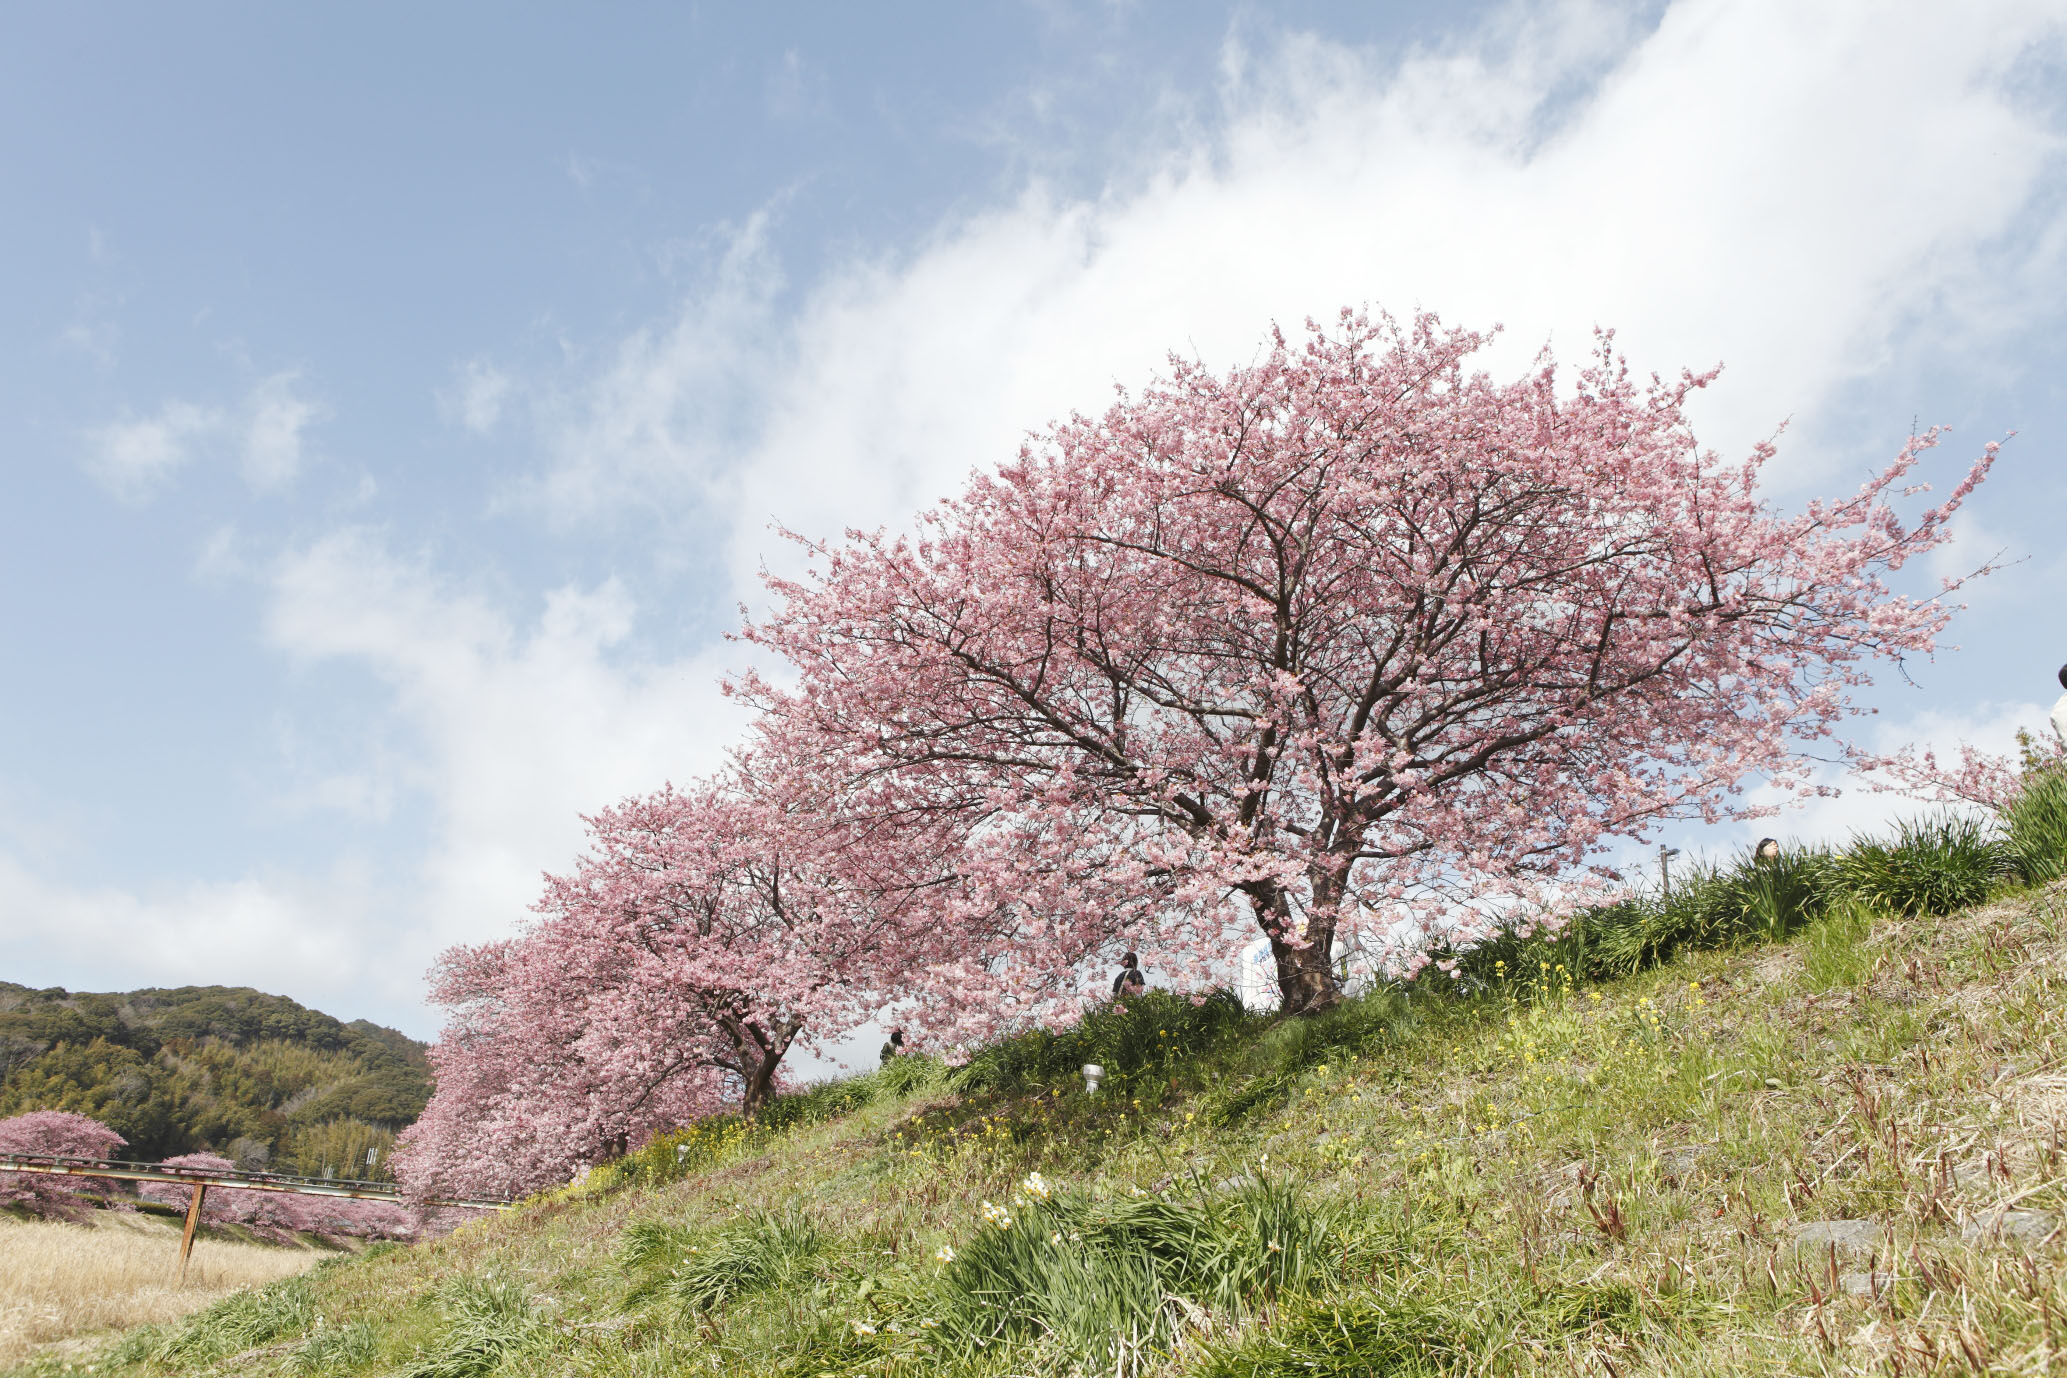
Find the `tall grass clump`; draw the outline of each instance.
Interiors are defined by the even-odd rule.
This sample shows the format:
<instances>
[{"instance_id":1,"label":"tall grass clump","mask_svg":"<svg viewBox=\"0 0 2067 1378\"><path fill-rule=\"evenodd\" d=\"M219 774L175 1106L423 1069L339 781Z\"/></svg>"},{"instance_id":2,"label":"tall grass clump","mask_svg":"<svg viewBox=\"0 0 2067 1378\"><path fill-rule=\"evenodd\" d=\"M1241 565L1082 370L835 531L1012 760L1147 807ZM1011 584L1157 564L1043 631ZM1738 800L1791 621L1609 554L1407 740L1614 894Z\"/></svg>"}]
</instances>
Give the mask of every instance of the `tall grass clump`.
<instances>
[{"instance_id":1,"label":"tall grass clump","mask_svg":"<svg viewBox=\"0 0 2067 1378\"><path fill-rule=\"evenodd\" d=\"M1527 1335L1537 1344L1577 1337L1635 1339L1646 1327L1645 1307L1637 1290L1625 1282L1587 1282L1539 1287L1524 1284L1487 1298L1467 1311L1421 1285L1374 1291L1337 1288L1321 1292L1232 1340L1209 1348L1195 1378L1361 1378L1381 1374L1393 1378L1435 1378L1440 1374L1506 1370L1492 1356L1506 1346L1508 1336ZM1667 1314L1657 1318L1662 1325L1681 1319Z\"/></svg>"},{"instance_id":2,"label":"tall grass clump","mask_svg":"<svg viewBox=\"0 0 2067 1378\"><path fill-rule=\"evenodd\" d=\"M373 1361L378 1351L378 1336L373 1326L364 1319L322 1328L319 1318L319 1327L291 1355L290 1368L297 1374L323 1374L354 1370L365 1367Z\"/></svg>"},{"instance_id":3,"label":"tall grass clump","mask_svg":"<svg viewBox=\"0 0 2067 1378\"><path fill-rule=\"evenodd\" d=\"M1984 901L2013 871L2009 850L1984 822L1967 816L1947 814L1928 819L1903 821L1893 841L1858 836L1836 862L1837 881L1845 892L1882 909L1908 917L1941 916Z\"/></svg>"},{"instance_id":4,"label":"tall grass clump","mask_svg":"<svg viewBox=\"0 0 2067 1378\"><path fill-rule=\"evenodd\" d=\"M1747 855L1724 867L1694 868L1667 892L1635 895L1581 912L1557 928L1505 932L1462 953L1440 953L1455 965L1458 982L1466 986L1528 989L1544 985L1544 973L1560 972L1588 981L1617 979L1670 959L1675 953L1782 939L1823 916L1841 890L1838 859L1822 848L1784 848L1776 859L1760 862Z\"/></svg>"},{"instance_id":5,"label":"tall grass clump","mask_svg":"<svg viewBox=\"0 0 2067 1378\"><path fill-rule=\"evenodd\" d=\"M2002 813L2001 822L2010 861L2027 884L2046 884L2067 874L2067 764L2053 762L2026 769L2016 795Z\"/></svg>"},{"instance_id":6,"label":"tall grass clump","mask_svg":"<svg viewBox=\"0 0 2067 1378\"><path fill-rule=\"evenodd\" d=\"M744 1296L790 1284L807 1275L826 1248L828 1240L816 1224L793 1203L782 1212L760 1212L712 1231L694 1231L647 1220L627 1228L618 1263L635 1276L628 1302L664 1295L689 1312L713 1312Z\"/></svg>"},{"instance_id":7,"label":"tall grass clump","mask_svg":"<svg viewBox=\"0 0 2067 1378\"><path fill-rule=\"evenodd\" d=\"M1392 1378L1434 1378L1450 1370L1452 1357L1463 1348L1457 1334L1470 1328L1423 1299L1400 1296L1368 1295L1354 1298L1331 1297L1287 1315L1211 1355L1197 1372L1198 1378L1364 1378L1379 1374Z\"/></svg>"},{"instance_id":8,"label":"tall grass clump","mask_svg":"<svg viewBox=\"0 0 2067 1378\"><path fill-rule=\"evenodd\" d=\"M177 1364L199 1364L307 1332L315 1322L317 1311L307 1279L294 1278L236 1294L187 1319L181 1327L157 1349L155 1358Z\"/></svg>"},{"instance_id":9,"label":"tall grass clump","mask_svg":"<svg viewBox=\"0 0 2067 1378\"><path fill-rule=\"evenodd\" d=\"M1165 1196L1142 1194L1099 1200L1079 1194L1054 1193L1035 1175L1010 1206L985 1205L983 1222L972 1239L942 1255L947 1261L936 1287L943 1339L966 1355L999 1342L1043 1337L1069 1357L1097 1372L1132 1372L1189 1329L1202 1333L1304 1288L1326 1267L1335 1219L1288 1181L1254 1182L1229 1195Z\"/></svg>"},{"instance_id":10,"label":"tall grass clump","mask_svg":"<svg viewBox=\"0 0 2067 1378\"><path fill-rule=\"evenodd\" d=\"M400 1370L401 1378L480 1378L498 1368L507 1359L546 1342L551 1332L522 1287L514 1283L467 1277L445 1288L440 1298L445 1327L431 1350Z\"/></svg>"}]
</instances>

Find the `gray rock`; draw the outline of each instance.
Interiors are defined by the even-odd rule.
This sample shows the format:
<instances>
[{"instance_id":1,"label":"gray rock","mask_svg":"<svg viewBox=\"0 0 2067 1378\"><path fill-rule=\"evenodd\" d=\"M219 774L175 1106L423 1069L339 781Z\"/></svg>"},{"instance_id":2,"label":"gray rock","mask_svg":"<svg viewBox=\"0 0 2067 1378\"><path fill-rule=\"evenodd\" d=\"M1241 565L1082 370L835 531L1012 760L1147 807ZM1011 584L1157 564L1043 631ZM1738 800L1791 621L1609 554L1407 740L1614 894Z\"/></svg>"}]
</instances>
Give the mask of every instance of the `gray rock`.
<instances>
[{"instance_id":1,"label":"gray rock","mask_svg":"<svg viewBox=\"0 0 2067 1378\"><path fill-rule=\"evenodd\" d=\"M1840 1289L1847 1294L1857 1296L1871 1295L1876 1291L1875 1282L1875 1274L1871 1272L1850 1271L1841 1274L1838 1281Z\"/></svg>"},{"instance_id":2,"label":"gray rock","mask_svg":"<svg viewBox=\"0 0 2067 1378\"><path fill-rule=\"evenodd\" d=\"M2026 1244L2036 1244L2053 1233L2058 1223L2052 1215L2043 1212L2024 1210L1992 1210L1983 1212L1966 1222L1961 1235L1968 1244L1984 1242L2013 1240Z\"/></svg>"},{"instance_id":3,"label":"gray rock","mask_svg":"<svg viewBox=\"0 0 2067 1378\"><path fill-rule=\"evenodd\" d=\"M1814 1222L1803 1225L1796 1234L1795 1247L1797 1253L1809 1256L1826 1256L1834 1249L1839 1259L1849 1261L1870 1261L1877 1252L1882 1238L1882 1228L1878 1222L1868 1219L1852 1219Z\"/></svg>"}]
</instances>

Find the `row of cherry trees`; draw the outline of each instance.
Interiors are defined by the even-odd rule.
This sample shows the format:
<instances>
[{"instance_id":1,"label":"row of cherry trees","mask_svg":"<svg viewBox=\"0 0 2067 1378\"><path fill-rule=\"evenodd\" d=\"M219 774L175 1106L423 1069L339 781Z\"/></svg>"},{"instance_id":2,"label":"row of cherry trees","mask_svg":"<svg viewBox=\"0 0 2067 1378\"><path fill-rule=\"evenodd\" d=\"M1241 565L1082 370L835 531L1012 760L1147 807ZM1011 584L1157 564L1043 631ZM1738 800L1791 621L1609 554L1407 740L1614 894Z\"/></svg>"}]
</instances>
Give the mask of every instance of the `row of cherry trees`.
<instances>
[{"instance_id":1,"label":"row of cherry trees","mask_svg":"<svg viewBox=\"0 0 2067 1378\"><path fill-rule=\"evenodd\" d=\"M439 1089L395 1164L418 1189L521 1190L548 1183L698 1112L766 1100L788 1047L841 1034L886 1005L922 1037L950 1045L1073 1014L1097 987L1086 966L1124 944L1149 947L1170 979L1206 983L1238 934L1268 935L1287 1009L1313 1012L1340 998L1335 945L1415 939L1469 940L1497 924L1553 920L1578 897L1603 844L1671 818L1739 815L1747 779L1801 783L1806 752L1835 733L1874 663L1930 652L1950 613L1942 599L1897 596L1885 575L1946 539L1946 521L1993 462L1991 445L1940 504L1899 519L1935 434L1917 438L1848 497L1781 513L1758 493L1771 446L1731 463L1696 445L1683 409L1709 375L1638 385L1609 346L1568 382L1547 358L1509 383L1471 369L1485 335L1347 312L1297 345L1275 335L1257 363L1221 374L1179 359L1167 379L1096 418L1073 417L917 520L914 532L807 542L808 575L768 581L773 610L742 633L784 670L735 680L759 721L724 777L627 801L590 819L591 853L547 885L534 924L517 938L447 954L433 988L454 1019L434 1054Z\"/></svg>"},{"instance_id":2,"label":"row of cherry trees","mask_svg":"<svg viewBox=\"0 0 2067 1378\"><path fill-rule=\"evenodd\" d=\"M372 1238L409 1238L419 1233L420 1214L395 1203L218 1187L206 1192L203 1216L212 1223L239 1223L280 1237L303 1231ZM88 1116L71 1111L39 1110L0 1119L0 1153L111 1160L127 1142L119 1132ZM89 1194L119 1204L128 1186L109 1179L22 1172L0 1174L0 1205L32 1215L75 1220L90 1209ZM178 1183L146 1183L135 1186L140 1199L185 1207L192 1188ZM220 1155L198 1153L166 1158L163 1165L223 1173L235 1171L235 1164Z\"/></svg>"}]
</instances>

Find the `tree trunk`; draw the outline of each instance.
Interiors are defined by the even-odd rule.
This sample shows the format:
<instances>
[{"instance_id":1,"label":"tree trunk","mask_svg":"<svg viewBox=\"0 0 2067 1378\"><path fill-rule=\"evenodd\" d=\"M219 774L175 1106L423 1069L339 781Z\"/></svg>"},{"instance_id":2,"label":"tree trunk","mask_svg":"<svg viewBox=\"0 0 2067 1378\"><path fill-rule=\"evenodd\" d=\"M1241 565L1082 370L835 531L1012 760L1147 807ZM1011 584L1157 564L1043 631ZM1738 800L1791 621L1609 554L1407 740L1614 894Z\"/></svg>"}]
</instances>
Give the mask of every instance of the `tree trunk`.
<instances>
[{"instance_id":1,"label":"tree trunk","mask_svg":"<svg viewBox=\"0 0 2067 1378\"><path fill-rule=\"evenodd\" d=\"M1331 1007L1343 998L1341 983L1331 961L1335 925L1332 908L1310 915L1303 938L1296 930L1286 894L1276 885L1267 885L1250 896L1261 926L1270 938L1284 1013L1299 1015L1313 1014Z\"/></svg>"},{"instance_id":2,"label":"tree trunk","mask_svg":"<svg viewBox=\"0 0 2067 1378\"><path fill-rule=\"evenodd\" d=\"M737 1053L738 1070L742 1078L742 1112L749 1117L756 1115L772 1099L774 1078L785 1053L802 1027L801 1023L785 1022L765 1029L753 1021L732 1016L721 1016L718 1021Z\"/></svg>"},{"instance_id":3,"label":"tree trunk","mask_svg":"<svg viewBox=\"0 0 2067 1378\"><path fill-rule=\"evenodd\" d=\"M780 1052L762 1057L745 1081L741 1111L748 1117L756 1116L772 1097L773 1080L780 1063Z\"/></svg>"}]
</instances>

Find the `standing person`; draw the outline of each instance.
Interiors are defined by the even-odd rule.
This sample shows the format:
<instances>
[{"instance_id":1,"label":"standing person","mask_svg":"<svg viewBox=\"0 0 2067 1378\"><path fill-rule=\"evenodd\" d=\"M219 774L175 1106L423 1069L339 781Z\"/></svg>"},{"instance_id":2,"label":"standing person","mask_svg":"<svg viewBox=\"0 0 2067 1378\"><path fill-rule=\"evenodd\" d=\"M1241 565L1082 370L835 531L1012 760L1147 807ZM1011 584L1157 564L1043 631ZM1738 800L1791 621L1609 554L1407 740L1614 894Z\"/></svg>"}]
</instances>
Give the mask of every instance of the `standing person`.
<instances>
[{"instance_id":1,"label":"standing person","mask_svg":"<svg viewBox=\"0 0 2067 1378\"><path fill-rule=\"evenodd\" d=\"M1121 969L1113 979L1112 990L1114 998L1138 994L1145 990L1145 980L1140 970L1137 954L1130 950L1123 955Z\"/></svg>"},{"instance_id":2,"label":"standing person","mask_svg":"<svg viewBox=\"0 0 2067 1378\"><path fill-rule=\"evenodd\" d=\"M2067 745L2067 693L2064 693L2051 710L2050 721L2056 734L2061 740L2063 745ZM2058 677L2063 689L2067 689L2067 665L2062 665Z\"/></svg>"},{"instance_id":3,"label":"standing person","mask_svg":"<svg viewBox=\"0 0 2067 1378\"><path fill-rule=\"evenodd\" d=\"M904 1052L904 1036L901 1029L892 1029L886 1042L882 1047L880 1054L880 1066L886 1066L896 1057Z\"/></svg>"}]
</instances>

